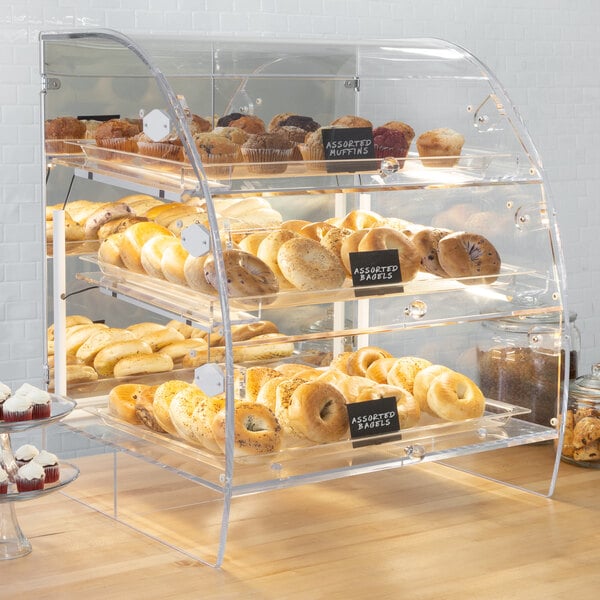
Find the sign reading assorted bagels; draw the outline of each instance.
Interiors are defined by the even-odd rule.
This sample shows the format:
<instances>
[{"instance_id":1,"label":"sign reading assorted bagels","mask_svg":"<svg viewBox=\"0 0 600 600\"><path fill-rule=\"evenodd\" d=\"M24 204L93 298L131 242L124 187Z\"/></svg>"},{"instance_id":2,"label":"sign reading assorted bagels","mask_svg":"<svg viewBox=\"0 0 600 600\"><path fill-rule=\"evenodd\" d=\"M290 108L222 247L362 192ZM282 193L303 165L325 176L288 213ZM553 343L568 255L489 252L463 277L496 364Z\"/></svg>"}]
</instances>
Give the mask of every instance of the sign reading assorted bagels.
<instances>
[{"instance_id":1,"label":"sign reading assorted bagels","mask_svg":"<svg viewBox=\"0 0 600 600\"><path fill-rule=\"evenodd\" d=\"M360 288L367 286L376 286L394 284L398 284L402 282L402 277L399 258L399 254L396 248L381 250L353 252L349 252L349 257L352 280L356 296L375 294L385 294L391 291L389 288L378 290L361 290ZM400 285L397 291L402 292L403 288Z\"/></svg>"},{"instance_id":2,"label":"sign reading assorted bagels","mask_svg":"<svg viewBox=\"0 0 600 600\"><path fill-rule=\"evenodd\" d=\"M343 127L322 128L322 137L324 148L324 156L327 162L327 172L343 172L365 170L372 170L377 168L375 161L356 161L356 159L375 159L375 154L372 129L368 127L349 128ZM346 163L328 161L354 161Z\"/></svg>"},{"instance_id":3,"label":"sign reading assorted bagels","mask_svg":"<svg viewBox=\"0 0 600 600\"><path fill-rule=\"evenodd\" d=\"M354 441L361 438L383 435L400 431L400 426L397 406L395 397L385 397L376 399L352 403L346 405L350 426L350 434L355 446L381 443L384 441L389 441L389 437L382 441L375 438L356 442Z\"/></svg>"}]
</instances>

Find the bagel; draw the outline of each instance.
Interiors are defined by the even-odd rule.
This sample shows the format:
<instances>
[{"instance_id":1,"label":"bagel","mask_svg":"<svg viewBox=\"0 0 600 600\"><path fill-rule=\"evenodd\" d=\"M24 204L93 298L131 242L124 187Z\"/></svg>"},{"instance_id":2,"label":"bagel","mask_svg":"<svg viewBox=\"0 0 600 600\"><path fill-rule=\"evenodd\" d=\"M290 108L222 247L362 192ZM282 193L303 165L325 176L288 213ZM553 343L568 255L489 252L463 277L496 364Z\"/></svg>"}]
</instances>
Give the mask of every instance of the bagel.
<instances>
[{"instance_id":1,"label":"bagel","mask_svg":"<svg viewBox=\"0 0 600 600\"><path fill-rule=\"evenodd\" d=\"M148 220L146 217L138 216L131 214L131 215L119 217L115 219L108 221L98 228L96 235L98 239L103 240L112 235L123 231L135 223L144 222Z\"/></svg>"},{"instance_id":2,"label":"bagel","mask_svg":"<svg viewBox=\"0 0 600 600\"><path fill-rule=\"evenodd\" d=\"M404 388L385 384L377 384L369 388L363 389L359 395L358 401L364 401L390 397L395 397L399 420L401 429L405 429L416 425L420 418L420 407L413 395Z\"/></svg>"},{"instance_id":3,"label":"bagel","mask_svg":"<svg viewBox=\"0 0 600 600\"><path fill-rule=\"evenodd\" d=\"M289 240L282 244L277 253L277 262L285 278L297 288L304 291L330 289L336 289L343 285L346 275L343 265L333 253L316 241L308 238L297 237Z\"/></svg>"},{"instance_id":4,"label":"bagel","mask_svg":"<svg viewBox=\"0 0 600 600\"><path fill-rule=\"evenodd\" d=\"M264 405L247 402L241 402L235 405L234 420L234 457L252 456L277 452L281 446L281 427L272 411ZM222 451L226 451L225 428L226 412L225 408L217 413L212 422L211 428L216 442Z\"/></svg>"},{"instance_id":5,"label":"bagel","mask_svg":"<svg viewBox=\"0 0 600 600\"><path fill-rule=\"evenodd\" d=\"M165 279L161 263L164 254L166 249L171 246L180 245L180 241L172 235L161 234L151 238L142 246L140 256L140 261L143 268L146 273L151 276L160 279Z\"/></svg>"},{"instance_id":6,"label":"bagel","mask_svg":"<svg viewBox=\"0 0 600 600\"><path fill-rule=\"evenodd\" d=\"M94 368L88 365L80 364L66 364L66 377L69 384L92 382L98 380L98 375Z\"/></svg>"},{"instance_id":7,"label":"bagel","mask_svg":"<svg viewBox=\"0 0 600 600\"><path fill-rule=\"evenodd\" d=\"M126 329L118 328L104 327L99 329L85 340L76 352L76 357L85 364L92 365L95 357L100 350L109 344L114 342L132 340L136 337L132 332Z\"/></svg>"},{"instance_id":8,"label":"bagel","mask_svg":"<svg viewBox=\"0 0 600 600\"><path fill-rule=\"evenodd\" d=\"M172 319L165 326L178 330L186 339L199 336L196 334L205 333L200 330L187 323L176 319Z\"/></svg>"},{"instance_id":9,"label":"bagel","mask_svg":"<svg viewBox=\"0 0 600 600\"><path fill-rule=\"evenodd\" d=\"M238 242L239 249L252 254L257 255L260 244L270 233L267 231L261 231L257 232L254 232L247 235Z\"/></svg>"},{"instance_id":10,"label":"bagel","mask_svg":"<svg viewBox=\"0 0 600 600\"><path fill-rule=\"evenodd\" d=\"M217 414L225 408L225 400L223 396L216 396L212 397L207 397L197 404L192 415L191 430L195 441L212 452L220 452L220 447L215 440L212 428L212 424Z\"/></svg>"},{"instance_id":11,"label":"bagel","mask_svg":"<svg viewBox=\"0 0 600 600\"><path fill-rule=\"evenodd\" d=\"M278 259L278 254L279 250L284 243L292 239L299 237L299 234L289 229L282 229L269 233L259 244L256 256L267 264L276 276L279 282L281 287L289 288L293 286L284 275L280 267Z\"/></svg>"},{"instance_id":12,"label":"bagel","mask_svg":"<svg viewBox=\"0 0 600 600\"><path fill-rule=\"evenodd\" d=\"M344 239L355 233L352 230L347 228L331 227L320 240L321 244L341 261L342 251L342 246Z\"/></svg>"},{"instance_id":13,"label":"bagel","mask_svg":"<svg viewBox=\"0 0 600 600\"><path fill-rule=\"evenodd\" d=\"M203 402L208 398L197 386L191 386L177 392L173 397L169 405L169 416L174 428L179 436L186 441L195 443L199 443L193 431L194 412L199 403Z\"/></svg>"},{"instance_id":14,"label":"bagel","mask_svg":"<svg viewBox=\"0 0 600 600\"><path fill-rule=\"evenodd\" d=\"M349 364L349 359L353 356L354 352L350 351L343 351L330 361L329 370L338 370L347 375L349 374L349 369L348 362Z\"/></svg>"},{"instance_id":15,"label":"bagel","mask_svg":"<svg viewBox=\"0 0 600 600\"><path fill-rule=\"evenodd\" d=\"M207 347L207 341L202 338L186 338L181 340L170 343L161 347L160 352L169 355L175 363L179 362L183 357L191 352L203 350Z\"/></svg>"},{"instance_id":16,"label":"bagel","mask_svg":"<svg viewBox=\"0 0 600 600\"><path fill-rule=\"evenodd\" d=\"M156 352L160 350L164 347L175 342L179 342L185 339L182 333L175 329L170 327L165 327L155 331L151 331L141 335L139 339L147 344L151 347L152 351Z\"/></svg>"},{"instance_id":17,"label":"bagel","mask_svg":"<svg viewBox=\"0 0 600 600\"><path fill-rule=\"evenodd\" d=\"M350 375L366 376L368 368L372 363L381 358L390 358L393 356L384 349L376 346L366 346L351 354L348 358L347 367L347 373Z\"/></svg>"},{"instance_id":18,"label":"bagel","mask_svg":"<svg viewBox=\"0 0 600 600\"><path fill-rule=\"evenodd\" d=\"M135 405L136 416L141 423L151 430L161 433L165 433L165 431L158 423L154 415L154 409L153 405L154 399L154 394L158 386L157 384L153 386L147 386L141 391L140 395L136 398Z\"/></svg>"},{"instance_id":19,"label":"bagel","mask_svg":"<svg viewBox=\"0 0 600 600\"><path fill-rule=\"evenodd\" d=\"M120 246L123 233L119 232L110 235L101 242L98 249L98 259L101 266L104 264L115 266L120 268L125 266L121 259L120 250Z\"/></svg>"},{"instance_id":20,"label":"bagel","mask_svg":"<svg viewBox=\"0 0 600 600\"><path fill-rule=\"evenodd\" d=\"M438 364L432 364L418 371L414 377L413 386L413 394L420 407L421 411L424 412L430 413L432 412L427 403L427 393L432 381L440 374L452 370L445 366Z\"/></svg>"},{"instance_id":21,"label":"bagel","mask_svg":"<svg viewBox=\"0 0 600 600\"><path fill-rule=\"evenodd\" d=\"M127 330L132 332L134 336L139 338L148 333L163 330L165 327L165 325L153 322L144 321L132 324L126 327Z\"/></svg>"},{"instance_id":22,"label":"bagel","mask_svg":"<svg viewBox=\"0 0 600 600\"><path fill-rule=\"evenodd\" d=\"M182 390L194 387L193 385L184 381L173 379L160 384L155 390L153 404L155 418L159 425L167 432L173 435L177 435L177 431L174 426L170 417L169 408L172 400L176 394Z\"/></svg>"},{"instance_id":23,"label":"bagel","mask_svg":"<svg viewBox=\"0 0 600 600\"><path fill-rule=\"evenodd\" d=\"M256 396L256 403L263 404L268 407L275 413L277 406L276 390L278 385L286 379L286 377L282 375L270 377L263 382Z\"/></svg>"},{"instance_id":24,"label":"bagel","mask_svg":"<svg viewBox=\"0 0 600 600\"><path fill-rule=\"evenodd\" d=\"M118 202L113 202L109 203L105 203L99 206L86 218L84 226L85 239L93 239L97 238L98 229L103 225L108 222L121 217L132 216L132 210L127 204Z\"/></svg>"},{"instance_id":25,"label":"bagel","mask_svg":"<svg viewBox=\"0 0 600 600\"><path fill-rule=\"evenodd\" d=\"M152 348L146 343L141 340L133 339L133 340L113 342L103 347L95 356L93 362L93 366L100 377L112 377L114 373L114 366L123 358L134 355L147 355L152 353Z\"/></svg>"},{"instance_id":26,"label":"bagel","mask_svg":"<svg viewBox=\"0 0 600 600\"><path fill-rule=\"evenodd\" d=\"M356 402L364 391L372 388L376 385L374 381L366 377L353 375L342 378L337 384L333 383L344 396L346 403L352 403Z\"/></svg>"},{"instance_id":27,"label":"bagel","mask_svg":"<svg viewBox=\"0 0 600 600\"><path fill-rule=\"evenodd\" d=\"M146 386L142 384L137 384L128 383L117 385L110 390L108 397L108 409L109 413L129 423L138 424L139 420L136 411L136 401L141 395Z\"/></svg>"},{"instance_id":28,"label":"bagel","mask_svg":"<svg viewBox=\"0 0 600 600\"><path fill-rule=\"evenodd\" d=\"M67 355L76 355L82 345L92 336L102 330L108 329L107 325L100 323L91 323L89 324L79 324L67 327L65 335L65 351Z\"/></svg>"},{"instance_id":29,"label":"bagel","mask_svg":"<svg viewBox=\"0 0 600 600\"><path fill-rule=\"evenodd\" d=\"M388 374L391 368L397 361L396 357L384 357L376 360L368 366L365 375L366 377L377 383L387 384L388 379Z\"/></svg>"},{"instance_id":30,"label":"bagel","mask_svg":"<svg viewBox=\"0 0 600 600\"><path fill-rule=\"evenodd\" d=\"M359 251L359 245L363 238L370 231L367 229L363 229L352 232L352 234L344 236L340 245L340 259L347 273L351 275L350 253L357 252Z\"/></svg>"},{"instance_id":31,"label":"bagel","mask_svg":"<svg viewBox=\"0 0 600 600\"><path fill-rule=\"evenodd\" d=\"M281 229L289 230L295 233L299 234L300 230L306 225L310 225L311 221L299 219L293 219L282 222Z\"/></svg>"},{"instance_id":32,"label":"bagel","mask_svg":"<svg viewBox=\"0 0 600 600\"><path fill-rule=\"evenodd\" d=\"M122 232L119 245L119 251L121 260L127 269L139 273L146 273L141 262L141 254L142 248L148 240L157 235L173 235L167 228L151 221L134 224Z\"/></svg>"},{"instance_id":33,"label":"bagel","mask_svg":"<svg viewBox=\"0 0 600 600\"><path fill-rule=\"evenodd\" d=\"M452 421L460 421L466 419L481 417L484 413L485 405L485 397L477 385L466 376L454 371L449 371L442 373L435 377L428 388L427 397L427 403L432 413L445 420Z\"/></svg>"},{"instance_id":34,"label":"bagel","mask_svg":"<svg viewBox=\"0 0 600 600\"><path fill-rule=\"evenodd\" d=\"M188 253L178 238L175 244L165 246L162 255L160 264L163 276L169 282L185 286L187 283L184 271L184 266Z\"/></svg>"},{"instance_id":35,"label":"bagel","mask_svg":"<svg viewBox=\"0 0 600 600\"><path fill-rule=\"evenodd\" d=\"M117 201L129 205L135 215L146 217L145 213L152 207L164 204L163 201L146 194L135 194L122 197Z\"/></svg>"},{"instance_id":36,"label":"bagel","mask_svg":"<svg viewBox=\"0 0 600 600\"><path fill-rule=\"evenodd\" d=\"M175 367L171 357L161 352L155 352L150 354L135 354L121 358L114 366L114 377L118 378L137 375L145 375L153 373L161 373L170 371Z\"/></svg>"},{"instance_id":37,"label":"bagel","mask_svg":"<svg viewBox=\"0 0 600 600\"><path fill-rule=\"evenodd\" d=\"M75 325L90 325L94 323L89 317L82 315L68 315L65 319L65 328L71 327ZM47 329L47 340L54 340L54 331L55 327L53 323Z\"/></svg>"},{"instance_id":38,"label":"bagel","mask_svg":"<svg viewBox=\"0 0 600 600\"><path fill-rule=\"evenodd\" d=\"M204 265L206 260L209 255L193 256L188 253L183 266L183 274L187 285L192 289L210 295L214 296L216 292L215 288L210 284L206 278L204 270Z\"/></svg>"},{"instance_id":39,"label":"bagel","mask_svg":"<svg viewBox=\"0 0 600 600\"><path fill-rule=\"evenodd\" d=\"M496 249L491 242L481 235L465 232L455 232L441 238L438 244L438 257L440 265L450 278L463 278L463 284L491 284L496 280L501 268L501 259Z\"/></svg>"},{"instance_id":40,"label":"bagel","mask_svg":"<svg viewBox=\"0 0 600 600\"><path fill-rule=\"evenodd\" d=\"M316 241L320 242L331 229L334 229L334 226L328 223L324 222L313 222L301 227L299 232L300 236L309 238Z\"/></svg>"},{"instance_id":41,"label":"bagel","mask_svg":"<svg viewBox=\"0 0 600 600\"><path fill-rule=\"evenodd\" d=\"M420 256L414 243L405 235L401 232L388 227L378 227L369 230L359 243L358 250L363 251L391 250L396 249L398 252L402 281L409 281L415 278L420 268Z\"/></svg>"},{"instance_id":42,"label":"bagel","mask_svg":"<svg viewBox=\"0 0 600 600\"><path fill-rule=\"evenodd\" d=\"M420 269L425 272L442 277L448 277L448 275L439 263L439 243L441 239L452 232L448 229L432 228L425 228L415 233L411 238L420 256Z\"/></svg>"},{"instance_id":43,"label":"bagel","mask_svg":"<svg viewBox=\"0 0 600 600\"><path fill-rule=\"evenodd\" d=\"M398 358L388 371L387 383L391 385L405 388L408 392L413 393L414 383L415 378L418 372L432 364L429 360L418 357L406 356Z\"/></svg>"},{"instance_id":44,"label":"bagel","mask_svg":"<svg viewBox=\"0 0 600 600\"><path fill-rule=\"evenodd\" d=\"M226 276L226 284L228 296L235 298L258 298L256 302L260 301L265 302L264 296L270 296L277 293L279 289L279 283L275 274L265 262L249 253L234 249L227 249L222 252ZM205 279L216 289L218 289L217 274L213 256L209 255L204 264Z\"/></svg>"},{"instance_id":45,"label":"bagel","mask_svg":"<svg viewBox=\"0 0 600 600\"><path fill-rule=\"evenodd\" d=\"M341 222L340 227L351 229L355 231L357 230L371 228L382 222L384 218L379 214L372 211L360 209L349 211Z\"/></svg>"},{"instance_id":46,"label":"bagel","mask_svg":"<svg viewBox=\"0 0 600 600\"><path fill-rule=\"evenodd\" d=\"M277 377L281 377L281 374L277 370L270 367L260 366L253 366L246 369L245 376L245 400L252 402L256 402L260 390L265 383L269 380Z\"/></svg>"},{"instance_id":47,"label":"bagel","mask_svg":"<svg viewBox=\"0 0 600 600\"><path fill-rule=\"evenodd\" d=\"M340 440L348 435L349 423L344 398L340 391L330 384L319 381L311 381L303 383L296 388L291 396L290 402L287 411L287 420L290 427L293 431L310 440L317 443L326 443Z\"/></svg>"}]
</instances>

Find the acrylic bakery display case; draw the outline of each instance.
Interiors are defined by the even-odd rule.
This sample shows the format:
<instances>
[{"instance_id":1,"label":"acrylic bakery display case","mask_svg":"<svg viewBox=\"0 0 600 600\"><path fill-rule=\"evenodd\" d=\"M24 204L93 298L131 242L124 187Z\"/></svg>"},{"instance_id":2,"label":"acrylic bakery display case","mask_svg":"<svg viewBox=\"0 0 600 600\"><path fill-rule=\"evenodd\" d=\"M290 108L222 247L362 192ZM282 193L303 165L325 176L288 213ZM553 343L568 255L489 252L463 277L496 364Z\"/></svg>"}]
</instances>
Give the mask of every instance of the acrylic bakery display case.
<instances>
[{"instance_id":1,"label":"acrylic bakery display case","mask_svg":"<svg viewBox=\"0 0 600 600\"><path fill-rule=\"evenodd\" d=\"M49 387L78 399L78 409L65 421L73 430L102 441L115 453L111 476L84 491L73 485L68 492L120 521L212 565L222 564L231 509L243 510L243 495L435 461L544 495L553 494L563 433L560 416L567 402L561 374L568 371L570 336L563 262L552 201L536 150L506 93L485 66L460 47L435 39L347 42L146 37L133 39L108 29L40 34L45 124L70 116L80 122L59 134L46 128L44 185L48 259L48 325L55 329L48 351ZM502 372L496 364L518 361L522 374L542 372L546 408L543 419L531 419L536 388L526 394L497 380L486 394L483 384ZM527 482L513 476L510 467L526 443L557 457L552 469ZM148 241L163 237L157 263ZM180 334L162 344L155 337L166 330ZM111 340L93 350L92 333ZM506 322L518 323L519 339L511 338ZM138 328L156 325L148 334ZM116 390L130 395L122 402Z\"/></svg>"}]
</instances>

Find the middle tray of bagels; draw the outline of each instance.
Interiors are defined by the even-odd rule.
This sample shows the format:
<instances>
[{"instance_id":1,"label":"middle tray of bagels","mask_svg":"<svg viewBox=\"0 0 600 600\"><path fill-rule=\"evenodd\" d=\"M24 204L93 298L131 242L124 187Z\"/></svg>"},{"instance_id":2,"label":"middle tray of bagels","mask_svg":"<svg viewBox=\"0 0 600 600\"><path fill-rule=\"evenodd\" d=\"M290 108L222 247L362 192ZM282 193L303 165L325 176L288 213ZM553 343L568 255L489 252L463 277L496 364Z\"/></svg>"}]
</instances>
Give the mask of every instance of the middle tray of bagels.
<instances>
[{"instance_id":1,"label":"middle tray of bagels","mask_svg":"<svg viewBox=\"0 0 600 600\"><path fill-rule=\"evenodd\" d=\"M353 256L360 252L396 251L402 285L409 284L414 291L457 287L456 282L467 285L492 284L502 273L502 261L498 251L490 239L477 231L456 231L440 227L428 226L362 209L351 210L341 216L315 222L302 219L284 219L266 197L214 198L227 278L226 288L232 308L250 309L259 305L274 307L352 299L355 295ZM98 239L97 261L102 272L123 282L149 287L154 295L169 294L177 296L178 301L192 305L198 301L213 302L217 296L218 285L216 268L212 251L196 257L187 251L181 235L188 235L194 224L209 228L208 214L202 202L166 203L149 197L137 195L91 207L82 227ZM394 292L391 287L374 277L361 283L361 295ZM85 201L74 201L73 205L79 210ZM70 202L64 209L69 214Z\"/></svg>"}]
</instances>

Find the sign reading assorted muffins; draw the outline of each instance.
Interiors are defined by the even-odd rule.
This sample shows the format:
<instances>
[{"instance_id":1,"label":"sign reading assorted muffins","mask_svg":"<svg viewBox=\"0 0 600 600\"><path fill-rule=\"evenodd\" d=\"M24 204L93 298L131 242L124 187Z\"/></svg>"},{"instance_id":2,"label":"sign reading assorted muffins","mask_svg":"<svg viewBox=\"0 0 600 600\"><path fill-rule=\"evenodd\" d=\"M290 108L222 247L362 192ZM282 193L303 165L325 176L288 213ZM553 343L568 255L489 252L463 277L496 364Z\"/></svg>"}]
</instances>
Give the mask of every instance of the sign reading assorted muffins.
<instances>
[{"instance_id":1,"label":"sign reading assorted muffins","mask_svg":"<svg viewBox=\"0 0 600 600\"><path fill-rule=\"evenodd\" d=\"M375 294L382 294L389 293L391 290L387 287L381 290L361 290L360 288L368 286L376 286L394 284L398 284L402 282L402 275L401 271L398 251L394 249L353 252L349 252L349 257L352 280L356 296ZM404 289L400 286L398 290L401 293Z\"/></svg>"},{"instance_id":2,"label":"sign reading assorted muffins","mask_svg":"<svg viewBox=\"0 0 600 600\"><path fill-rule=\"evenodd\" d=\"M372 127L325 127L321 130L324 149L324 156L327 161L354 161L346 163L334 162L327 162L327 172L333 172L366 170L376 168L373 161L359 162L355 159L375 159Z\"/></svg>"},{"instance_id":3,"label":"sign reading assorted muffins","mask_svg":"<svg viewBox=\"0 0 600 600\"><path fill-rule=\"evenodd\" d=\"M361 445L376 444L385 441L389 441L389 437L383 440L372 439L362 440L358 443L354 441L361 438L383 435L400 431L400 425L396 400L396 397L385 397L366 401L350 403L346 405L348 413L350 428L350 434L355 446Z\"/></svg>"}]
</instances>

